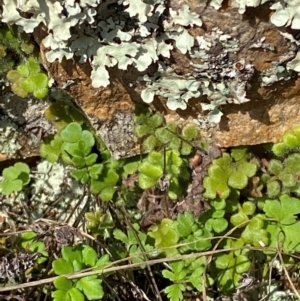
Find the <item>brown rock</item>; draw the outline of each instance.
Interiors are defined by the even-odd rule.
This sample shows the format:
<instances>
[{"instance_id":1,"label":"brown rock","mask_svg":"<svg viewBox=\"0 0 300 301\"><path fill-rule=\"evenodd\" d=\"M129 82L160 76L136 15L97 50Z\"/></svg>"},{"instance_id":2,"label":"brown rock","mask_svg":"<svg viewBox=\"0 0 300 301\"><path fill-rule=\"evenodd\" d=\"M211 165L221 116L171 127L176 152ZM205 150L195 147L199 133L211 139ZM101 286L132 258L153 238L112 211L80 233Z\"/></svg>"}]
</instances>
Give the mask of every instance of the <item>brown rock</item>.
<instances>
[{"instance_id":1,"label":"brown rock","mask_svg":"<svg viewBox=\"0 0 300 301\"><path fill-rule=\"evenodd\" d=\"M216 141L220 146L225 147L241 145L249 145L280 141L283 133L293 128L295 124L300 123L299 110L299 101L300 79L295 79L279 82L267 87L262 87L259 76L261 72L272 67L274 62L282 62L290 60L295 56L295 52L291 51L291 43L282 36L277 28L270 23L269 18L271 14L268 2L256 8L247 8L245 15L240 15L237 10L230 7L230 1L224 1L223 7L218 11L194 0L186 1L172 0L170 6L174 9L180 8L184 3L188 3L192 11L197 12L203 21L203 26L199 28L192 28L188 31L194 36L210 33L213 28L219 28L225 33L239 40L239 51L229 53L229 61L233 64L243 59L251 63L256 71L251 79L251 88L247 92L247 96L251 101L247 103L223 105L221 109L224 114L219 125L202 131L204 136ZM135 82L140 74L131 66L126 72L113 68L109 70L111 77L111 83L108 87L96 89L92 87L90 78L91 68L88 64L80 64L77 59L49 64L44 58L44 65L61 88L69 81L71 83L66 89L75 99L77 103L87 115L104 141L113 153L116 158L136 154L140 151L133 133L132 114L136 103L141 102L140 93L142 87L136 86L131 87L130 83ZM190 121L198 116L200 101L208 101L205 96L189 101L189 108L184 111L178 110L174 113L166 111L166 118L174 118L180 122ZM193 60L175 49L172 53L172 66L176 73L184 75L190 72L189 62ZM264 43L273 46L275 50L260 48L249 48L255 43L265 37ZM152 105L159 110L163 110L165 99L156 99ZM35 39L40 42L45 34L45 29L41 28L35 31ZM220 48L216 47L210 51L217 55ZM43 57L47 50L41 45L41 50ZM150 67L155 70L155 65Z\"/></svg>"}]
</instances>

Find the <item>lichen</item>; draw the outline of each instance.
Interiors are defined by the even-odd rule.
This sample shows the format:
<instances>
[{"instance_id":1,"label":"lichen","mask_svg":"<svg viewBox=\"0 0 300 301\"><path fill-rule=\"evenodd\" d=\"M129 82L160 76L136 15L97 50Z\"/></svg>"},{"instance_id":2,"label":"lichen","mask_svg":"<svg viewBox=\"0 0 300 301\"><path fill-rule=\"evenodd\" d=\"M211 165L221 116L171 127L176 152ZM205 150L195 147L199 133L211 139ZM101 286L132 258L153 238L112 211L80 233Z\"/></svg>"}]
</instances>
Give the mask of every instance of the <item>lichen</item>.
<instances>
[{"instance_id":1,"label":"lichen","mask_svg":"<svg viewBox=\"0 0 300 301\"><path fill-rule=\"evenodd\" d=\"M69 171L67 167L57 163L51 163L47 161L42 161L37 166L37 172L33 176L33 180L31 184L31 194L32 192L31 205L37 210L32 213L35 219L43 217L46 211L55 217L57 221L63 222L67 216L68 210L76 205L83 193L83 188L74 180L68 174Z\"/></svg>"},{"instance_id":2,"label":"lichen","mask_svg":"<svg viewBox=\"0 0 300 301\"><path fill-rule=\"evenodd\" d=\"M12 158L16 154L19 149L21 149L21 145L19 143L16 138L18 134L18 125L11 120L8 116L4 115L0 117L0 152L1 154L5 154L8 158Z\"/></svg>"}]
</instances>

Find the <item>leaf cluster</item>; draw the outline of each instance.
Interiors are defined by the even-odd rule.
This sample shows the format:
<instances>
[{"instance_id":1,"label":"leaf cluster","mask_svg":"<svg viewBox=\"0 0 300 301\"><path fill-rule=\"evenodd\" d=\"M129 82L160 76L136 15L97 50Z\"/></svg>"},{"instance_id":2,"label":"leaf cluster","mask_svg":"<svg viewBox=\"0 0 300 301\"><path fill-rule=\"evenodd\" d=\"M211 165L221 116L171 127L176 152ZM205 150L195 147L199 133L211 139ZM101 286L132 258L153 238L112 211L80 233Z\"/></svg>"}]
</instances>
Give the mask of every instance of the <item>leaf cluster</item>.
<instances>
[{"instance_id":1,"label":"leaf cluster","mask_svg":"<svg viewBox=\"0 0 300 301\"><path fill-rule=\"evenodd\" d=\"M5 195L9 195L14 192L20 192L26 184L27 185L30 181L30 175L29 177L30 170L29 166L26 163L18 162L14 164L15 165L4 169L2 173L3 179L3 180L0 184L1 193Z\"/></svg>"},{"instance_id":2,"label":"leaf cluster","mask_svg":"<svg viewBox=\"0 0 300 301\"><path fill-rule=\"evenodd\" d=\"M255 161L249 160L248 156L247 149L243 147L238 148L234 148L231 152L231 154L223 153L222 157L213 160L212 164L208 170L208 176L203 180L203 185L206 190L204 194L206 198L213 199L219 197L225 199L229 196L231 189L235 189L240 190L246 187L248 183L248 179L254 176L257 170L257 164Z\"/></svg>"},{"instance_id":3,"label":"leaf cluster","mask_svg":"<svg viewBox=\"0 0 300 301\"><path fill-rule=\"evenodd\" d=\"M79 182L83 184L89 184L91 192L99 195L102 200L107 201L111 200L116 190L116 184L119 180L119 174L115 171L118 164L116 160L111 159L105 162L98 163L100 159L98 153L94 151L95 139L91 131L83 129L79 123L75 122L71 122L57 134L55 136L49 143L45 143L40 147L41 155L51 162L56 162L60 158L66 163L71 165L75 168L71 172L71 176Z\"/></svg>"},{"instance_id":4,"label":"leaf cluster","mask_svg":"<svg viewBox=\"0 0 300 301\"><path fill-rule=\"evenodd\" d=\"M261 180L262 184L266 186L266 191L268 196L272 198L278 196L282 193L293 192L298 192L300 181L300 153L292 153L294 154L289 154L283 159L271 159L267 167L267 172L262 175Z\"/></svg>"},{"instance_id":5,"label":"leaf cluster","mask_svg":"<svg viewBox=\"0 0 300 301\"><path fill-rule=\"evenodd\" d=\"M165 124L164 119L162 115L158 113L154 114L150 111L146 111L135 116L134 121L136 125L135 130L136 136L142 139L142 146L144 151L151 151L155 149L160 149L163 147L167 149L179 151L181 155L185 156L190 154L195 147L203 147L204 144L199 137L199 131L197 127L192 125L188 125L182 128L181 128L173 122L169 122Z\"/></svg>"},{"instance_id":6,"label":"leaf cluster","mask_svg":"<svg viewBox=\"0 0 300 301\"><path fill-rule=\"evenodd\" d=\"M72 301L84 301L86 297L89 300L94 300L101 299L104 295L103 289L101 284L102 280L99 276L95 275L83 277L79 279L71 280L66 277L68 274L80 271L88 267L102 268L109 263L109 256L105 255L99 258L95 250L91 247L87 245L79 245L75 247L67 246L63 247L61 253L62 257L53 261L52 267L55 274L61 276L53 282L56 290L52 292L53 301L63 301L67 300Z\"/></svg>"},{"instance_id":7,"label":"leaf cluster","mask_svg":"<svg viewBox=\"0 0 300 301\"><path fill-rule=\"evenodd\" d=\"M34 57L30 57L22 64L18 65L17 70L10 70L7 74L7 78L12 84L11 88L13 92L19 96L25 98L31 92L36 98L41 99L45 97L48 93L48 82L49 80L47 75L41 71L40 65Z\"/></svg>"}]
</instances>

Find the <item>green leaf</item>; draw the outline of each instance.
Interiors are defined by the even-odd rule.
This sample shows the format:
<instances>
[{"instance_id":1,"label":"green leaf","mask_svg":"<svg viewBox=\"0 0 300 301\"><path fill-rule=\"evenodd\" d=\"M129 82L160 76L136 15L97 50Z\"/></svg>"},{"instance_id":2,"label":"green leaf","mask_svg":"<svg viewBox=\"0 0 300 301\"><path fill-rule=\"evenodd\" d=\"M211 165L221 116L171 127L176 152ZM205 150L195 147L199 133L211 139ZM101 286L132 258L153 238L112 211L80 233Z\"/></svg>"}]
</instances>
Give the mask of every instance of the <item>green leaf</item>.
<instances>
[{"instance_id":1,"label":"green leaf","mask_svg":"<svg viewBox=\"0 0 300 301\"><path fill-rule=\"evenodd\" d=\"M158 179L151 178L147 176L144 174L140 174L139 177L138 181L139 187L143 189L147 189L152 187L156 185L158 180Z\"/></svg>"},{"instance_id":2,"label":"green leaf","mask_svg":"<svg viewBox=\"0 0 300 301\"><path fill-rule=\"evenodd\" d=\"M57 277L59 278L55 279L53 283L56 289L60 290L67 291L72 288L72 281L68 279L67 278L62 276L63 277Z\"/></svg>"},{"instance_id":3,"label":"green leaf","mask_svg":"<svg viewBox=\"0 0 300 301\"><path fill-rule=\"evenodd\" d=\"M73 272L74 271L71 262L66 260L62 258L57 258L59 259L54 260L52 264L52 267L56 275L65 275Z\"/></svg>"},{"instance_id":4,"label":"green leaf","mask_svg":"<svg viewBox=\"0 0 300 301\"><path fill-rule=\"evenodd\" d=\"M139 167L139 171L148 177L153 179L157 180L162 176L163 172L162 168L159 166L155 166L145 161L141 163Z\"/></svg>"},{"instance_id":5,"label":"green leaf","mask_svg":"<svg viewBox=\"0 0 300 301\"><path fill-rule=\"evenodd\" d=\"M299 174L300 172L300 155L299 153L295 153L290 155L284 160L284 162L286 170L292 173L296 173Z\"/></svg>"},{"instance_id":6,"label":"green leaf","mask_svg":"<svg viewBox=\"0 0 300 301\"><path fill-rule=\"evenodd\" d=\"M2 173L3 177L7 180L9 181L14 180L18 178L19 174L18 170L13 166L10 167L6 168L5 168Z\"/></svg>"},{"instance_id":7,"label":"green leaf","mask_svg":"<svg viewBox=\"0 0 300 301\"><path fill-rule=\"evenodd\" d=\"M233 225L234 226L238 226L249 220L247 216L244 212L241 211L237 213L232 215L230 219L230 221Z\"/></svg>"},{"instance_id":8,"label":"green leaf","mask_svg":"<svg viewBox=\"0 0 300 301\"><path fill-rule=\"evenodd\" d=\"M162 273L163 277L164 277L172 281L175 281L176 279L175 274L172 272L168 270L163 270Z\"/></svg>"},{"instance_id":9,"label":"green leaf","mask_svg":"<svg viewBox=\"0 0 300 301\"><path fill-rule=\"evenodd\" d=\"M285 143L287 147L291 148L295 148L300 146L299 142L296 136L291 133L288 133L284 134L283 138L283 142Z\"/></svg>"},{"instance_id":10,"label":"green leaf","mask_svg":"<svg viewBox=\"0 0 300 301\"><path fill-rule=\"evenodd\" d=\"M17 192L22 190L23 186L23 182L20 180L14 180L12 181L4 182L0 183L0 186L2 194L6 195L10 195L13 192Z\"/></svg>"},{"instance_id":11,"label":"green leaf","mask_svg":"<svg viewBox=\"0 0 300 301\"><path fill-rule=\"evenodd\" d=\"M186 142L183 141L181 146L181 150L180 151L183 156L189 155L192 151L192 146Z\"/></svg>"},{"instance_id":12,"label":"green leaf","mask_svg":"<svg viewBox=\"0 0 300 301\"><path fill-rule=\"evenodd\" d=\"M162 251L164 251L169 254L176 252L177 251L173 248L168 248L172 246L173 246L177 243L179 239L179 235L176 228L174 221L166 218L162 220L160 225L155 226L148 234L149 236L154 238L155 240L155 246L158 248L165 249Z\"/></svg>"},{"instance_id":13,"label":"green leaf","mask_svg":"<svg viewBox=\"0 0 300 301\"><path fill-rule=\"evenodd\" d=\"M75 261L82 262L82 247L83 246L79 245L75 247L68 246L64 246L61 251L63 259L64 259L71 262Z\"/></svg>"},{"instance_id":14,"label":"green leaf","mask_svg":"<svg viewBox=\"0 0 300 301\"><path fill-rule=\"evenodd\" d=\"M83 168L85 165L84 159L81 157L73 156L72 159L71 159L75 167L76 166L78 168Z\"/></svg>"},{"instance_id":15,"label":"green leaf","mask_svg":"<svg viewBox=\"0 0 300 301\"><path fill-rule=\"evenodd\" d=\"M250 201L247 201L243 203L242 208L243 212L247 215L250 216L254 214L256 210L256 205L254 203Z\"/></svg>"},{"instance_id":16,"label":"green leaf","mask_svg":"<svg viewBox=\"0 0 300 301\"><path fill-rule=\"evenodd\" d=\"M101 173L103 169L103 165L101 164L95 164L93 165L89 167L88 166L88 170L90 175L93 179L97 179L98 177Z\"/></svg>"},{"instance_id":17,"label":"green leaf","mask_svg":"<svg viewBox=\"0 0 300 301\"><path fill-rule=\"evenodd\" d=\"M88 155L87 149L89 149L93 147L95 143L95 140L93 135L90 131L84 130L83 129L82 134L80 140L80 141L84 142L85 148L85 155Z\"/></svg>"},{"instance_id":18,"label":"green leaf","mask_svg":"<svg viewBox=\"0 0 300 301\"><path fill-rule=\"evenodd\" d=\"M228 185L232 187L233 188L237 189L241 189L245 188L248 182L248 179L246 175L240 172L236 171L232 172L228 179Z\"/></svg>"},{"instance_id":19,"label":"green leaf","mask_svg":"<svg viewBox=\"0 0 300 301\"><path fill-rule=\"evenodd\" d=\"M286 187L294 187L296 184L296 180L294 175L290 173L281 173L278 177L282 182L282 184Z\"/></svg>"},{"instance_id":20,"label":"green leaf","mask_svg":"<svg viewBox=\"0 0 300 301\"><path fill-rule=\"evenodd\" d=\"M152 151L159 143L158 139L155 136L151 135L150 136L146 138L143 142L143 150L148 151Z\"/></svg>"},{"instance_id":21,"label":"green leaf","mask_svg":"<svg viewBox=\"0 0 300 301\"><path fill-rule=\"evenodd\" d=\"M98 155L94 153L91 154L84 158L86 165L90 166L91 165L92 165L96 162Z\"/></svg>"},{"instance_id":22,"label":"green leaf","mask_svg":"<svg viewBox=\"0 0 300 301\"><path fill-rule=\"evenodd\" d=\"M234 158L235 161L239 161L245 158L247 153L247 148L243 147L235 147L237 148L232 149L231 153L231 157Z\"/></svg>"},{"instance_id":23,"label":"green leaf","mask_svg":"<svg viewBox=\"0 0 300 301\"><path fill-rule=\"evenodd\" d=\"M92 247L85 245L82 252L82 259L83 263L87 266L94 266L96 263L98 256L97 257L97 253Z\"/></svg>"},{"instance_id":24,"label":"green leaf","mask_svg":"<svg viewBox=\"0 0 300 301\"><path fill-rule=\"evenodd\" d=\"M71 171L70 174L72 177L78 181L79 181L86 176L88 176L88 174L87 169L83 168L84 169L76 169Z\"/></svg>"},{"instance_id":25,"label":"green leaf","mask_svg":"<svg viewBox=\"0 0 300 301\"><path fill-rule=\"evenodd\" d=\"M295 216L295 215L300 213L300 200L296 198L290 197L287 195L283 195L279 197L279 201L275 200L266 200L265 203L264 210L266 213L267 217L272 217L278 220L282 225L286 225L294 223L296 221Z\"/></svg>"},{"instance_id":26,"label":"green leaf","mask_svg":"<svg viewBox=\"0 0 300 301\"><path fill-rule=\"evenodd\" d=\"M69 296L71 301L84 301L85 299L84 295L76 288L71 288L67 293Z\"/></svg>"},{"instance_id":27,"label":"green leaf","mask_svg":"<svg viewBox=\"0 0 300 301\"><path fill-rule=\"evenodd\" d=\"M51 297L53 298L53 301L71 301L71 299L67 292L62 290L57 290L51 293Z\"/></svg>"},{"instance_id":28,"label":"green leaf","mask_svg":"<svg viewBox=\"0 0 300 301\"><path fill-rule=\"evenodd\" d=\"M193 141L192 140L197 138L199 134L199 129L198 131L197 127L193 126L187 126L183 128L182 133L182 134L184 138L185 139L189 141Z\"/></svg>"},{"instance_id":29,"label":"green leaf","mask_svg":"<svg viewBox=\"0 0 300 301\"><path fill-rule=\"evenodd\" d=\"M19 65L17 68L17 71L19 75L25 78L27 78L29 76L30 72L30 71L27 65L25 64L21 64L23 65Z\"/></svg>"},{"instance_id":30,"label":"green leaf","mask_svg":"<svg viewBox=\"0 0 300 301\"><path fill-rule=\"evenodd\" d=\"M288 147L284 142L280 142L280 143L275 144L272 146L272 150L275 155L278 156L282 156L286 153L287 153L289 149Z\"/></svg>"},{"instance_id":31,"label":"green leaf","mask_svg":"<svg viewBox=\"0 0 300 301\"><path fill-rule=\"evenodd\" d=\"M211 222L213 229L216 233L221 233L227 229L228 225L228 221L224 218L219 218L217 219L213 219Z\"/></svg>"},{"instance_id":32,"label":"green leaf","mask_svg":"<svg viewBox=\"0 0 300 301\"><path fill-rule=\"evenodd\" d=\"M63 140L57 135L55 135L54 139L49 143L44 143L41 145L40 152L42 157L48 159L46 160L52 163L57 162L61 152L61 147L63 143Z\"/></svg>"},{"instance_id":33,"label":"green leaf","mask_svg":"<svg viewBox=\"0 0 300 301\"><path fill-rule=\"evenodd\" d=\"M186 237L192 233L193 232L194 218L192 214L192 213L186 211L184 214L179 214L177 218L177 230L180 236L182 237Z\"/></svg>"},{"instance_id":34,"label":"green leaf","mask_svg":"<svg viewBox=\"0 0 300 301\"><path fill-rule=\"evenodd\" d=\"M75 143L79 141L82 135L82 130L80 124L76 123L77 122L73 122L69 124L68 124L66 128L65 128L61 131L60 136L64 142Z\"/></svg>"},{"instance_id":35,"label":"green leaf","mask_svg":"<svg viewBox=\"0 0 300 301\"><path fill-rule=\"evenodd\" d=\"M247 256L243 255L238 255L236 259L236 272L240 274L246 273L250 270L251 264L251 263Z\"/></svg>"},{"instance_id":36,"label":"green leaf","mask_svg":"<svg viewBox=\"0 0 300 301\"><path fill-rule=\"evenodd\" d=\"M25 63L28 68L28 69L30 73L30 74L39 73L41 71L40 66L40 64L32 57L31 57L25 62L27 63Z\"/></svg>"},{"instance_id":37,"label":"green leaf","mask_svg":"<svg viewBox=\"0 0 300 301\"><path fill-rule=\"evenodd\" d=\"M159 128L155 130L155 135L160 142L164 144L168 143L174 138L174 134L169 131L168 129L164 128Z\"/></svg>"},{"instance_id":38,"label":"green leaf","mask_svg":"<svg viewBox=\"0 0 300 301\"><path fill-rule=\"evenodd\" d=\"M279 175L279 174L283 169L284 168L282 162L278 160L274 159L270 160L270 161L268 165L268 170L271 174L278 175Z\"/></svg>"},{"instance_id":39,"label":"green leaf","mask_svg":"<svg viewBox=\"0 0 300 301\"><path fill-rule=\"evenodd\" d=\"M182 284L173 284L169 286L167 286L164 290L164 291L167 295L170 301L179 301L183 300L183 296L182 292L186 291L185 290L185 286Z\"/></svg>"},{"instance_id":40,"label":"green leaf","mask_svg":"<svg viewBox=\"0 0 300 301\"><path fill-rule=\"evenodd\" d=\"M76 287L82 291L84 293L88 300L93 300L102 299L104 295L104 292L101 284L102 280L97 278L97 275L93 275L91 276L83 277L76 283Z\"/></svg>"},{"instance_id":41,"label":"green leaf","mask_svg":"<svg viewBox=\"0 0 300 301\"><path fill-rule=\"evenodd\" d=\"M124 232L123 232L119 229L115 229L113 233L113 234L115 238L116 239L122 241L126 246L128 243L128 238Z\"/></svg>"},{"instance_id":42,"label":"green leaf","mask_svg":"<svg viewBox=\"0 0 300 301\"><path fill-rule=\"evenodd\" d=\"M46 97L46 94L47 96L49 90L47 89L49 88L45 87L43 88L36 88L33 92L34 97L38 99L42 99L42 98Z\"/></svg>"},{"instance_id":43,"label":"green leaf","mask_svg":"<svg viewBox=\"0 0 300 301\"><path fill-rule=\"evenodd\" d=\"M103 188L99 194L99 198L104 201L108 201L112 200L114 194L116 190L116 188L112 186L108 187Z\"/></svg>"},{"instance_id":44,"label":"green leaf","mask_svg":"<svg viewBox=\"0 0 300 301\"><path fill-rule=\"evenodd\" d=\"M279 195L281 191L281 186L279 182L274 180L272 181L267 182L267 192L268 196L272 198L273 197L275 197Z\"/></svg>"},{"instance_id":45,"label":"green leaf","mask_svg":"<svg viewBox=\"0 0 300 301\"><path fill-rule=\"evenodd\" d=\"M97 261L95 266L98 267L104 267L110 262L109 257L109 256L110 255L106 254L104 255L100 258Z\"/></svg>"}]
</instances>

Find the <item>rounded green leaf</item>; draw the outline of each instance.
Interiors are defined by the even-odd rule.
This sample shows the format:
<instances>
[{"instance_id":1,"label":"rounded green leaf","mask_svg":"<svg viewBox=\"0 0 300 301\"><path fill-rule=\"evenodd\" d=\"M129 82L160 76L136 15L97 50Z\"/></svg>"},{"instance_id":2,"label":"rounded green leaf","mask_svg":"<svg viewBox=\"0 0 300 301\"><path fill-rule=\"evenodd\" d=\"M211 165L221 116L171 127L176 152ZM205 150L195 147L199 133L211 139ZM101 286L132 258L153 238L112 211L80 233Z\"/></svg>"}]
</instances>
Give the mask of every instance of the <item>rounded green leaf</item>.
<instances>
[{"instance_id":1,"label":"rounded green leaf","mask_svg":"<svg viewBox=\"0 0 300 301\"><path fill-rule=\"evenodd\" d=\"M162 126L163 118L160 114L155 114L148 119L148 123L151 128L156 128L160 126L161 124Z\"/></svg>"},{"instance_id":2,"label":"rounded green leaf","mask_svg":"<svg viewBox=\"0 0 300 301\"><path fill-rule=\"evenodd\" d=\"M181 150L180 151L183 156L189 155L192 151L192 146L186 142L184 141L183 141L181 146Z\"/></svg>"},{"instance_id":3,"label":"rounded green leaf","mask_svg":"<svg viewBox=\"0 0 300 301\"><path fill-rule=\"evenodd\" d=\"M40 64L32 57L31 57L27 60L26 65L28 67L30 74L37 73L41 72L40 71Z\"/></svg>"},{"instance_id":4,"label":"rounded green leaf","mask_svg":"<svg viewBox=\"0 0 300 301\"><path fill-rule=\"evenodd\" d=\"M164 144L165 144L171 141L171 140L174 136L175 135L168 130L169 129L163 128L159 128L155 130L155 135L160 142Z\"/></svg>"},{"instance_id":5,"label":"rounded green leaf","mask_svg":"<svg viewBox=\"0 0 300 301\"><path fill-rule=\"evenodd\" d=\"M158 139L155 136L151 135L147 137L143 142L143 150L148 151L152 151L159 143Z\"/></svg>"},{"instance_id":6,"label":"rounded green leaf","mask_svg":"<svg viewBox=\"0 0 300 301\"><path fill-rule=\"evenodd\" d=\"M236 259L236 272L240 274L242 274L248 272L251 266L251 261L244 255L238 255Z\"/></svg>"},{"instance_id":7,"label":"rounded green leaf","mask_svg":"<svg viewBox=\"0 0 300 301\"><path fill-rule=\"evenodd\" d=\"M147 134L151 132L152 129L149 126L145 125L139 125L135 127L135 132L138 138L139 136L140 138L147 135Z\"/></svg>"},{"instance_id":8,"label":"rounded green leaf","mask_svg":"<svg viewBox=\"0 0 300 301\"><path fill-rule=\"evenodd\" d=\"M83 168L84 169L76 169L71 171L70 173L72 177L78 181L79 181L84 177L87 175L88 175L88 173L87 169Z\"/></svg>"},{"instance_id":9,"label":"rounded green leaf","mask_svg":"<svg viewBox=\"0 0 300 301\"><path fill-rule=\"evenodd\" d=\"M25 78L26 78L30 75L30 71L27 65L25 64L21 64L23 65L19 65L17 68L17 71L19 75Z\"/></svg>"},{"instance_id":10,"label":"rounded green leaf","mask_svg":"<svg viewBox=\"0 0 300 301\"><path fill-rule=\"evenodd\" d=\"M282 181L282 184L286 187L293 187L297 184L296 183L295 175L294 175L290 173L284 173L280 174L278 178Z\"/></svg>"},{"instance_id":11,"label":"rounded green leaf","mask_svg":"<svg viewBox=\"0 0 300 301\"><path fill-rule=\"evenodd\" d=\"M68 125L68 126L61 131L60 136L64 142L75 143L79 141L82 135L82 130L80 124L73 122L69 124Z\"/></svg>"},{"instance_id":12,"label":"rounded green leaf","mask_svg":"<svg viewBox=\"0 0 300 301\"><path fill-rule=\"evenodd\" d=\"M73 266L70 261L68 261L62 258L58 258L52 262L52 267L56 275L65 275L73 272Z\"/></svg>"},{"instance_id":13,"label":"rounded green leaf","mask_svg":"<svg viewBox=\"0 0 300 301\"><path fill-rule=\"evenodd\" d=\"M267 184L267 192L268 196L272 198L278 196L280 194L281 190L281 186L278 181L269 181Z\"/></svg>"},{"instance_id":14,"label":"rounded green leaf","mask_svg":"<svg viewBox=\"0 0 300 301\"><path fill-rule=\"evenodd\" d=\"M263 228L264 224L264 222L262 218L258 216L256 216L252 218L249 223L248 228L251 230L259 230Z\"/></svg>"},{"instance_id":15,"label":"rounded green leaf","mask_svg":"<svg viewBox=\"0 0 300 301\"><path fill-rule=\"evenodd\" d=\"M66 291L60 290L56 290L51 293L51 297L53 298L53 301L71 301L70 297L67 293Z\"/></svg>"},{"instance_id":16,"label":"rounded green leaf","mask_svg":"<svg viewBox=\"0 0 300 301\"><path fill-rule=\"evenodd\" d=\"M291 133L287 133L285 134L284 134L283 138L283 142L285 143L287 147L291 148L295 148L299 146L300 146L299 142L296 136Z\"/></svg>"},{"instance_id":17,"label":"rounded green leaf","mask_svg":"<svg viewBox=\"0 0 300 301\"><path fill-rule=\"evenodd\" d=\"M248 221L248 219L247 215L243 212L239 212L231 216L230 221L234 226L238 226L242 224L247 221Z\"/></svg>"},{"instance_id":18,"label":"rounded green leaf","mask_svg":"<svg viewBox=\"0 0 300 301\"><path fill-rule=\"evenodd\" d=\"M247 177L251 177L255 175L257 168L256 164L249 162L242 162L240 163L239 164L237 170L242 173L246 175Z\"/></svg>"},{"instance_id":19,"label":"rounded green leaf","mask_svg":"<svg viewBox=\"0 0 300 301\"><path fill-rule=\"evenodd\" d=\"M144 174L140 174L139 177L138 181L139 185L139 187L143 189L147 189L152 187L156 185L157 183L157 179L155 179L151 178Z\"/></svg>"},{"instance_id":20,"label":"rounded green leaf","mask_svg":"<svg viewBox=\"0 0 300 301\"><path fill-rule=\"evenodd\" d=\"M55 288L60 290L67 291L72 288L72 281L68 279L67 278L62 276L63 277L58 277L58 278L54 280L53 285L54 283Z\"/></svg>"},{"instance_id":21,"label":"rounded green leaf","mask_svg":"<svg viewBox=\"0 0 300 301\"><path fill-rule=\"evenodd\" d=\"M285 160L284 162L285 168L289 171L293 173L300 173L300 155L299 153L296 153L289 155Z\"/></svg>"},{"instance_id":22,"label":"rounded green leaf","mask_svg":"<svg viewBox=\"0 0 300 301\"><path fill-rule=\"evenodd\" d=\"M11 181L18 178L19 174L19 171L14 167L16 166L11 166L9 167L4 169L2 174L5 179L6 180Z\"/></svg>"},{"instance_id":23,"label":"rounded green leaf","mask_svg":"<svg viewBox=\"0 0 300 301\"><path fill-rule=\"evenodd\" d=\"M47 96L48 92L48 88L46 87L39 88L41 87L37 88L35 88L35 90L33 92L34 97L38 99L41 99Z\"/></svg>"},{"instance_id":24,"label":"rounded green leaf","mask_svg":"<svg viewBox=\"0 0 300 301\"><path fill-rule=\"evenodd\" d=\"M82 135L80 139L80 140L84 142L85 148L90 148L94 146L95 142L94 136L93 135L90 131L84 130L83 129Z\"/></svg>"},{"instance_id":25,"label":"rounded green leaf","mask_svg":"<svg viewBox=\"0 0 300 301\"><path fill-rule=\"evenodd\" d=\"M227 183L224 182L224 178L216 178L206 177L203 182L203 186L206 190L205 191L204 196L209 198L212 199L216 198L216 195L218 195L218 197L225 199L229 196L230 192L230 190L227 184Z\"/></svg>"},{"instance_id":26,"label":"rounded green leaf","mask_svg":"<svg viewBox=\"0 0 300 301\"><path fill-rule=\"evenodd\" d=\"M218 219L213 219L211 222L212 227L215 232L217 233L221 233L225 231L227 229L228 225L228 221L224 218L216 218Z\"/></svg>"},{"instance_id":27,"label":"rounded green leaf","mask_svg":"<svg viewBox=\"0 0 300 301\"><path fill-rule=\"evenodd\" d=\"M282 156L286 153L287 153L289 149L288 147L285 143L281 142L281 143L274 144L272 147L272 149L273 153L277 156Z\"/></svg>"},{"instance_id":28,"label":"rounded green leaf","mask_svg":"<svg viewBox=\"0 0 300 301\"><path fill-rule=\"evenodd\" d=\"M143 174L150 178L155 179L153 180L157 180L163 175L163 171L161 167L162 166L155 166L145 161L141 163L139 167L139 171Z\"/></svg>"},{"instance_id":29,"label":"rounded green leaf","mask_svg":"<svg viewBox=\"0 0 300 301\"><path fill-rule=\"evenodd\" d=\"M23 81L22 86L22 87L26 92L31 93L33 92L36 87L32 81L31 82L30 78L27 78L27 79Z\"/></svg>"},{"instance_id":30,"label":"rounded green leaf","mask_svg":"<svg viewBox=\"0 0 300 301\"><path fill-rule=\"evenodd\" d=\"M268 171L272 174L274 175L278 175L283 169L284 168L282 162L278 160L274 159L270 160L268 167Z\"/></svg>"},{"instance_id":31,"label":"rounded green leaf","mask_svg":"<svg viewBox=\"0 0 300 301\"><path fill-rule=\"evenodd\" d=\"M186 237L198 229L197 225L195 223L193 215L189 212L186 211L184 214L179 214L177 218L177 228L178 232L181 237ZM196 230L195 227L193 232L193 225L196 225Z\"/></svg>"},{"instance_id":32,"label":"rounded green leaf","mask_svg":"<svg viewBox=\"0 0 300 301\"><path fill-rule=\"evenodd\" d=\"M238 147L234 148L231 152L231 157L235 159L235 161L237 161L241 160L246 157L247 151L248 150L244 147Z\"/></svg>"},{"instance_id":33,"label":"rounded green leaf","mask_svg":"<svg viewBox=\"0 0 300 301\"><path fill-rule=\"evenodd\" d=\"M243 203L242 208L243 212L247 215L249 216L254 214L256 210L256 206L253 202L247 201Z\"/></svg>"},{"instance_id":34,"label":"rounded green leaf","mask_svg":"<svg viewBox=\"0 0 300 301\"><path fill-rule=\"evenodd\" d=\"M89 300L99 300L103 298L104 294L104 292L101 284L102 280L98 279L96 275L92 275L92 276L83 277L77 282L76 287L80 289L84 294L87 298Z\"/></svg>"},{"instance_id":35,"label":"rounded green leaf","mask_svg":"<svg viewBox=\"0 0 300 301\"><path fill-rule=\"evenodd\" d=\"M83 294L76 288L71 288L67 293L69 296L71 300L72 301L85 301L85 298Z\"/></svg>"},{"instance_id":36,"label":"rounded green leaf","mask_svg":"<svg viewBox=\"0 0 300 301\"><path fill-rule=\"evenodd\" d=\"M246 175L240 172L236 171L235 171L231 173L228 179L228 185L233 188L240 189L241 189L245 188L248 182L248 179Z\"/></svg>"},{"instance_id":37,"label":"rounded green leaf","mask_svg":"<svg viewBox=\"0 0 300 301\"><path fill-rule=\"evenodd\" d=\"M1 191L4 195L9 195L13 192L17 192L22 190L23 186L23 182L22 181L17 179L18 180L7 181L0 183L0 187Z\"/></svg>"},{"instance_id":38,"label":"rounded green leaf","mask_svg":"<svg viewBox=\"0 0 300 301\"><path fill-rule=\"evenodd\" d=\"M186 140L191 141L196 138L199 134L199 129L198 131L197 127L193 126L187 126L183 128L182 133L183 136Z\"/></svg>"}]
</instances>

